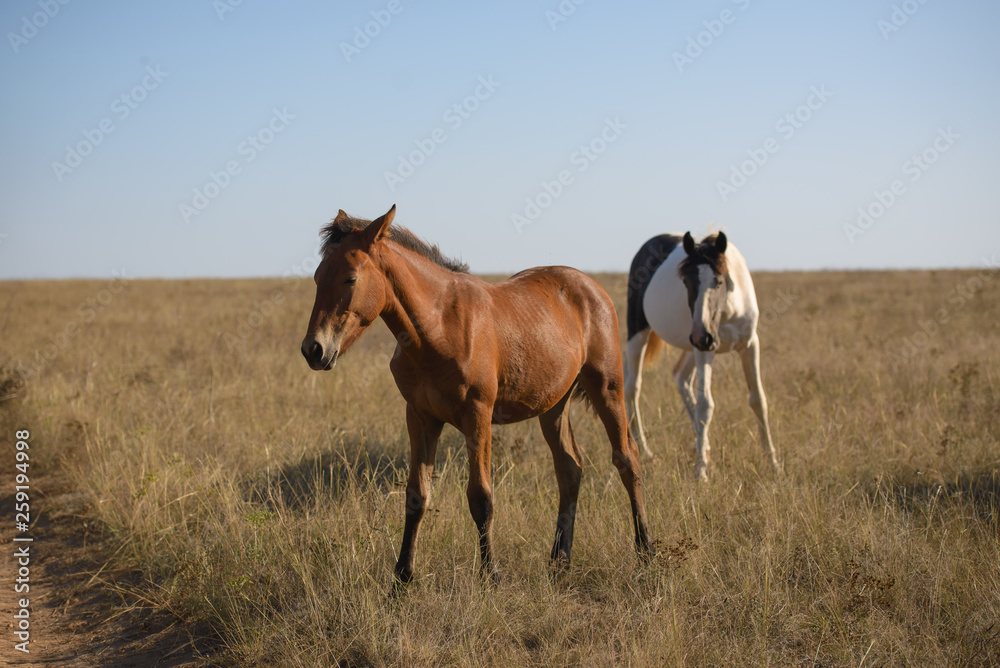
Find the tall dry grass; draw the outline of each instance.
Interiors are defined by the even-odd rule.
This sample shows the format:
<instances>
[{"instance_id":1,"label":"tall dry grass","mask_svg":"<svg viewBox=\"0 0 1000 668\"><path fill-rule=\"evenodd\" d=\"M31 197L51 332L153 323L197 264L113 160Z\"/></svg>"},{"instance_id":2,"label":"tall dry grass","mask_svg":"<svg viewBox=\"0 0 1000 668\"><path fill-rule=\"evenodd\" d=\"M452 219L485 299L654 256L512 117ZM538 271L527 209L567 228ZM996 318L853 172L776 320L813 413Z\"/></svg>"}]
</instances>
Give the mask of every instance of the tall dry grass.
<instances>
[{"instance_id":1,"label":"tall dry grass","mask_svg":"<svg viewBox=\"0 0 1000 668\"><path fill-rule=\"evenodd\" d=\"M489 589L478 580L475 530L465 501L466 455L458 432L445 429L419 549L417 579L403 601L386 599L403 524L403 490L408 454L402 402L386 367L392 339L379 323L331 373L310 372L298 352L314 293L308 281L131 281L115 293L103 282L0 282L3 374L26 382L3 409L30 423L39 465L66 474L113 541L115 567L140 571L145 584L124 586L123 606L140 602L212 624L227 645L219 664L330 665L997 665L1000 661L1000 431L997 376L1000 345L1000 274L943 272L766 274L756 276L763 321L764 380L784 476L767 471L736 357L717 357L711 481L692 481L693 435L664 363L646 373L642 399L650 442L659 457L644 464L650 521L661 552L646 565L633 552L627 501L598 422L574 408L574 427L586 457L573 565L557 578L547 568L558 499L550 455L534 421L495 429L496 538L503 582ZM624 277L599 276L624 313Z\"/></svg>"}]
</instances>

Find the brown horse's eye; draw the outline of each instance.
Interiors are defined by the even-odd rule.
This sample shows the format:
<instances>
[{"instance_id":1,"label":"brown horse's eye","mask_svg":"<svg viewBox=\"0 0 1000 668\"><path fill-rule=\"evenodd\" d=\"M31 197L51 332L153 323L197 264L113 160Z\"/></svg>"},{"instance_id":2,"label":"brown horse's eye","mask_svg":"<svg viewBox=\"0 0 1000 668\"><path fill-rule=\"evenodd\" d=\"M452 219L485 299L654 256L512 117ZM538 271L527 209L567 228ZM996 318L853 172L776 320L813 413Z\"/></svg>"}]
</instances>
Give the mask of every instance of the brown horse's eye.
<instances>
[{"instance_id":1,"label":"brown horse's eye","mask_svg":"<svg viewBox=\"0 0 1000 668\"><path fill-rule=\"evenodd\" d=\"M357 281L357 277L349 277L345 282L346 285L352 285L356 283Z\"/></svg>"}]
</instances>

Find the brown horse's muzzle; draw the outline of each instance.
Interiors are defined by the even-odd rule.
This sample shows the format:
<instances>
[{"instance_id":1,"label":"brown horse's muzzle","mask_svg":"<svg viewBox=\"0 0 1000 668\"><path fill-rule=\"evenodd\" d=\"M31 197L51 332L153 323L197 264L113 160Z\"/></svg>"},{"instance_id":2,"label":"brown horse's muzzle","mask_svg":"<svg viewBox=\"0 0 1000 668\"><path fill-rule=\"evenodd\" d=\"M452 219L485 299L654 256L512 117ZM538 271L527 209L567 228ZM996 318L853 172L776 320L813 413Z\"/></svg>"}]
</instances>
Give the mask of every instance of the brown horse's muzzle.
<instances>
[{"instance_id":1,"label":"brown horse's muzzle","mask_svg":"<svg viewBox=\"0 0 1000 668\"><path fill-rule=\"evenodd\" d=\"M319 341L311 337L306 337L301 346L301 351L311 369L316 370L331 370L335 365L339 355L340 350L338 346L333 345L324 347Z\"/></svg>"}]
</instances>

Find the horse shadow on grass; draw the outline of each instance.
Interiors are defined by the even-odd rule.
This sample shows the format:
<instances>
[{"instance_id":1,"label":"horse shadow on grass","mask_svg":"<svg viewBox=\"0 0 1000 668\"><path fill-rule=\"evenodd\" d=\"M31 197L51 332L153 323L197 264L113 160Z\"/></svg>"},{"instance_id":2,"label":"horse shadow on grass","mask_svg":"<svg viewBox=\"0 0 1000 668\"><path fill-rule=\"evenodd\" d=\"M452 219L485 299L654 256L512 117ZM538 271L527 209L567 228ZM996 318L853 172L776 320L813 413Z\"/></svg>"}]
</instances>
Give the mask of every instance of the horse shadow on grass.
<instances>
[{"instance_id":1,"label":"horse shadow on grass","mask_svg":"<svg viewBox=\"0 0 1000 668\"><path fill-rule=\"evenodd\" d=\"M927 479L917 474L883 481L868 491L869 499L873 501L880 495L879 487L895 504L908 512L929 512L933 509L941 510L963 506L969 508L976 519L990 525L995 529L1000 528L1000 470L965 473L949 482Z\"/></svg>"},{"instance_id":2,"label":"horse shadow on grass","mask_svg":"<svg viewBox=\"0 0 1000 668\"><path fill-rule=\"evenodd\" d=\"M356 494L361 490L374 487L385 492L405 484L409 463L408 448L400 442L384 442L367 439L359 435L345 435L333 446L315 455L290 463L270 472L258 472L245 482L245 498L272 510L279 506L299 513L316 507L325 500L337 500L347 494Z\"/></svg>"}]
</instances>

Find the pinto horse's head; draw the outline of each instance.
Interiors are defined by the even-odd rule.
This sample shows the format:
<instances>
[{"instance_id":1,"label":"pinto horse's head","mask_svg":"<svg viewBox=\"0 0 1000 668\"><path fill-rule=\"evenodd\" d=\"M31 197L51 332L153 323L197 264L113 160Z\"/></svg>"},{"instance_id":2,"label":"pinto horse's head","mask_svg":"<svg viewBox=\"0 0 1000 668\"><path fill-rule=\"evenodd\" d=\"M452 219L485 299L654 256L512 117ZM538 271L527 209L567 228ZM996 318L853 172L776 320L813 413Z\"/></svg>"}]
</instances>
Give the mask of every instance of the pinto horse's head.
<instances>
[{"instance_id":1,"label":"pinto horse's head","mask_svg":"<svg viewBox=\"0 0 1000 668\"><path fill-rule=\"evenodd\" d=\"M719 347L718 329L729 291L734 287L728 271L725 253L727 246L727 238L723 232L706 237L697 245L689 232L683 237L683 246L687 256L679 265L679 274L687 289L689 306L692 314L692 327L689 339L694 348L704 351L714 351Z\"/></svg>"},{"instance_id":2,"label":"pinto horse's head","mask_svg":"<svg viewBox=\"0 0 1000 668\"><path fill-rule=\"evenodd\" d=\"M395 213L394 205L386 214L370 222L350 218L342 209L324 231L323 257L314 275L317 287L316 296L306 335L301 344L302 353L312 370L331 370L339 357L379 315L385 303L385 287L383 275L376 265L372 254L378 244L387 234Z\"/></svg>"}]
</instances>

